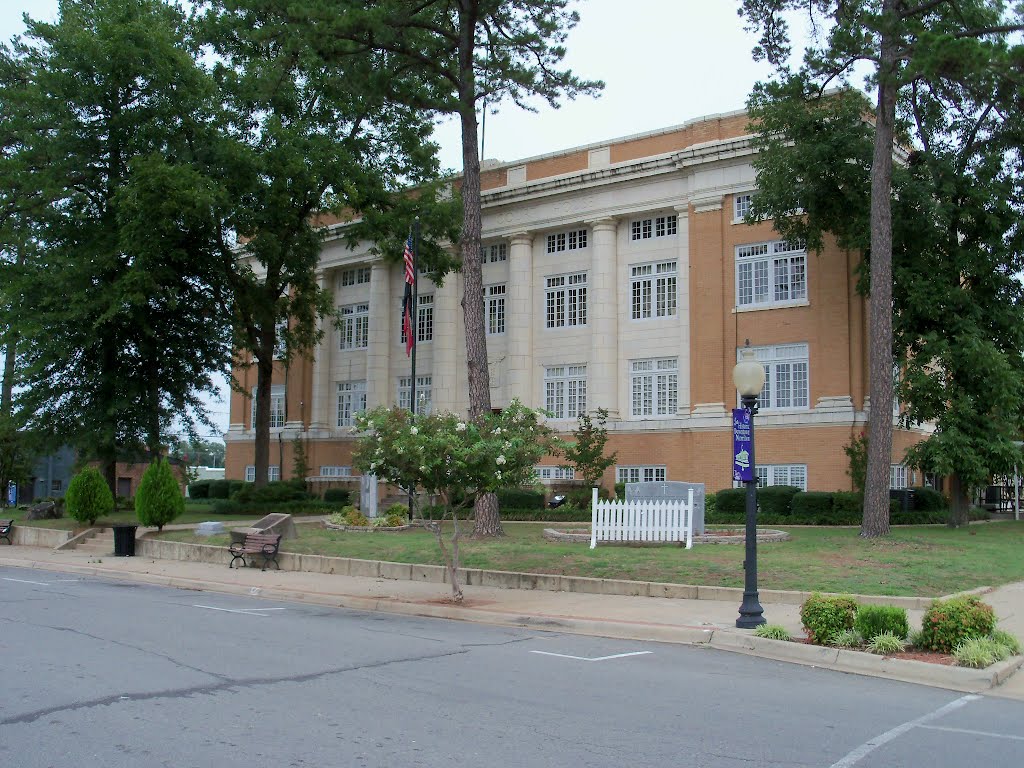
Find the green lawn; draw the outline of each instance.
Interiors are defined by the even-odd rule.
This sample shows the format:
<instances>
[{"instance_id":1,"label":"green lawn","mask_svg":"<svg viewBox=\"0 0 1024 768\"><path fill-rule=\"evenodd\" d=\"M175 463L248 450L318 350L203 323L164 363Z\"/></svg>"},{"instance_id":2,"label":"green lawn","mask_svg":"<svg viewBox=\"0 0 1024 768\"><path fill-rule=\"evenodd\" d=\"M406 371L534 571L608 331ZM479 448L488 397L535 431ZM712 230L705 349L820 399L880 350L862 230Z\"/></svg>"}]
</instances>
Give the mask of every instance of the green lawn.
<instances>
[{"instance_id":1,"label":"green lawn","mask_svg":"<svg viewBox=\"0 0 1024 768\"><path fill-rule=\"evenodd\" d=\"M953 530L940 526L897 527L887 539L861 540L855 528L786 527L792 536L791 541L759 544L759 587L763 589L845 592L872 594L936 596L981 586L1024 580L1024 522L975 523L966 529ZM691 551L676 546L640 547L602 545L591 551L587 543L551 543L542 538L543 523L506 523L504 538L481 541L461 539L462 567L733 587L743 587L743 546L695 544ZM343 532L305 525L298 527L299 538L282 542L283 551L427 564L442 564L433 535L420 529L397 532ZM198 538L188 532L169 532L164 535L173 539L225 545L228 537Z\"/></svg>"},{"instance_id":2,"label":"green lawn","mask_svg":"<svg viewBox=\"0 0 1024 768\"><path fill-rule=\"evenodd\" d=\"M59 519L30 521L26 520L26 510L18 509L10 509L0 512L1 518L13 517L15 524L22 523L36 527L40 527L70 530L81 529L86 527L67 516ZM192 502L187 504L183 515L172 522L176 524L193 524L209 520L237 520L237 517L212 515L210 511L212 504ZM134 510L120 510L97 521L97 526L109 526L116 523L138 524L138 519Z\"/></svg>"}]
</instances>

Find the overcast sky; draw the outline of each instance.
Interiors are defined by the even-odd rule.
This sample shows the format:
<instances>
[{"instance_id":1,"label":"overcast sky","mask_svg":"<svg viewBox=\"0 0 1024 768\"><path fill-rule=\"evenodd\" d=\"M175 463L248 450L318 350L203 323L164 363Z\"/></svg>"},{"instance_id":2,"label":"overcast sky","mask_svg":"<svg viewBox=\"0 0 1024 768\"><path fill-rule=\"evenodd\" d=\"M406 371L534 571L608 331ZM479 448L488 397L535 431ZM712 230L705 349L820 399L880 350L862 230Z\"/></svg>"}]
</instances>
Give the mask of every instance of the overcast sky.
<instances>
[{"instance_id":1,"label":"overcast sky","mask_svg":"<svg viewBox=\"0 0 1024 768\"><path fill-rule=\"evenodd\" d=\"M568 37L566 63L578 76L605 81L605 89L598 98L583 98L555 110L543 104L535 114L510 105L505 105L486 117L484 157L508 161L679 124L698 117L741 109L754 83L769 76L767 67L750 60L754 37L744 31L735 0L583 0L576 5L582 20ZM22 14L50 22L56 18L57 0L1 0L0 5L0 39L6 40L23 31ZM456 122L442 124L437 132L443 167L457 171L461 166L460 133ZM228 418L226 405L213 405L214 420L226 430Z\"/></svg>"}]
</instances>

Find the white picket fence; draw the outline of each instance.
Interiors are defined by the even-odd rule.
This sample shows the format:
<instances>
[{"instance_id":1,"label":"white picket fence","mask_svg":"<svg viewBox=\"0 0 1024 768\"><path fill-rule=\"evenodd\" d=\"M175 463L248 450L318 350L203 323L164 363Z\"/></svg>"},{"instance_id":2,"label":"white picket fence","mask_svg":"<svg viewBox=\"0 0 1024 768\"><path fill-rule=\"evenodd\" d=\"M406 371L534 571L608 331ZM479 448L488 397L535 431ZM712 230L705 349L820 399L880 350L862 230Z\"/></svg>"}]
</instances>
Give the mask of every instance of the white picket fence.
<instances>
[{"instance_id":1,"label":"white picket fence","mask_svg":"<svg viewBox=\"0 0 1024 768\"><path fill-rule=\"evenodd\" d=\"M676 501L602 501L598 499L598 489L594 488L592 494L592 532L590 548L595 548L598 541L685 541L687 550L692 547L693 525L693 490L688 490L688 502Z\"/></svg>"}]
</instances>

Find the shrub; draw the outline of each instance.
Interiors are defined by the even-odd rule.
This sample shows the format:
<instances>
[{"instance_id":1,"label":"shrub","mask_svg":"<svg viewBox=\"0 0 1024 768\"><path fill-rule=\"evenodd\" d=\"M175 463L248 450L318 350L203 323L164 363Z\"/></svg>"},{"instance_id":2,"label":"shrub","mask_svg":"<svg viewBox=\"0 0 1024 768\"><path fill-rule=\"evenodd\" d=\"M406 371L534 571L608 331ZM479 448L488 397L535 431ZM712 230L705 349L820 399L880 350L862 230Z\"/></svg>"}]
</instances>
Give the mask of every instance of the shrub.
<instances>
[{"instance_id":1,"label":"shrub","mask_svg":"<svg viewBox=\"0 0 1024 768\"><path fill-rule=\"evenodd\" d=\"M800 492L799 488L791 486L771 486L758 489L757 496L759 510L769 515L789 516L792 512L792 500L795 495Z\"/></svg>"},{"instance_id":2,"label":"shrub","mask_svg":"<svg viewBox=\"0 0 1024 768\"><path fill-rule=\"evenodd\" d=\"M1007 648L1012 656L1021 654L1021 646L1020 641L1010 633L997 629L992 632L990 636L993 640Z\"/></svg>"},{"instance_id":3,"label":"shrub","mask_svg":"<svg viewBox=\"0 0 1024 768\"><path fill-rule=\"evenodd\" d=\"M206 499L210 498L209 493L211 480L201 480L188 485L188 494L190 499Z\"/></svg>"},{"instance_id":4,"label":"shrub","mask_svg":"<svg viewBox=\"0 0 1024 768\"><path fill-rule=\"evenodd\" d=\"M798 492L791 497L791 515L813 517L822 522L828 522L832 516L833 502L833 494L829 492Z\"/></svg>"},{"instance_id":5,"label":"shrub","mask_svg":"<svg viewBox=\"0 0 1024 768\"><path fill-rule=\"evenodd\" d=\"M715 494L715 512L724 515L738 515L742 517L745 513L746 488L729 488L721 490ZM707 508L705 518L707 522Z\"/></svg>"},{"instance_id":6,"label":"shrub","mask_svg":"<svg viewBox=\"0 0 1024 768\"><path fill-rule=\"evenodd\" d=\"M215 480L209 481L208 490L208 498L213 499L228 499L232 489L232 481L228 480Z\"/></svg>"},{"instance_id":7,"label":"shrub","mask_svg":"<svg viewBox=\"0 0 1024 768\"><path fill-rule=\"evenodd\" d=\"M923 634L921 630L911 630L909 633L907 638L909 646L916 648L923 648Z\"/></svg>"},{"instance_id":8,"label":"shrub","mask_svg":"<svg viewBox=\"0 0 1024 768\"><path fill-rule=\"evenodd\" d=\"M586 488L570 489L566 493L566 501L567 505L576 509L590 512L592 501L592 493L591 489Z\"/></svg>"},{"instance_id":9,"label":"shrub","mask_svg":"<svg viewBox=\"0 0 1024 768\"><path fill-rule=\"evenodd\" d=\"M994 630L996 621L993 609L975 596L970 595L941 600L934 600L926 611L922 621L921 644L926 649L951 654L957 646L966 640L988 636Z\"/></svg>"},{"instance_id":10,"label":"shrub","mask_svg":"<svg viewBox=\"0 0 1024 768\"><path fill-rule=\"evenodd\" d=\"M330 488L325 491L323 497L323 501L333 503L345 505L349 503L351 496L351 490L344 488Z\"/></svg>"},{"instance_id":11,"label":"shrub","mask_svg":"<svg viewBox=\"0 0 1024 768\"><path fill-rule=\"evenodd\" d=\"M275 504L273 510L277 512L295 515L325 515L337 509L336 505L314 500L299 500ZM267 505L256 503L245 503L229 499L215 500L212 504L212 512L218 515L244 515L260 517L267 513Z\"/></svg>"},{"instance_id":12,"label":"shrub","mask_svg":"<svg viewBox=\"0 0 1024 768\"><path fill-rule=\"evenodd\" d=\"M874 637L868 642L867 649L870 653L881 655L889 655L901 652L905 649L905 641L899 636L890 632L882 632Z\"/></svg>"},{"instance_id":13,"label":"shrub","mask_svg":"<svg viewBox=\"0 0 1024 768\"><path fill-rule=\"evenodd\" d=\"M147 526L157 526L159 530L184 512L185 504L181 491L168 462L159 457L155 462L151 463L144 473L135 498L135 512L141 524Z\"/></svg>"},{"instance_id":14,"label":"shrub","mask_svg":"<svg viewBox=\"0 0 1024 768\"><path fill-rule=\"evenodd\" d=\"M906 609L901 607L882 605L860 605L857 610L854 626L858 633L869 642L879 635L888 633L900 638L906 638L909 632L909 626Z\"/></svg>"},{"instance_id":15,"label":"shrub","mask_svg":"<svg viewBox=\"0 0 1024 768\"><path fill-rule=\"evenodd\" d=\"M364 527L370 525L368 518L359 510L352 506L346 506L341 511L347 525Z\"/></svg>"},{"instance_id":16,"label":"shrub","mask_svg":"<svg viewBox=\"0 0 1024 768\"><path fill-rule=\"evenodd\" d=\"M621 500L625 500L625 489L626 483L622 482L614 483L614 488L615 498Z\"/></svg>"},{"instance_id":17,"label":"shrub","mask_svg":"<svg viewBox=\"0 0 1024 768\"><path fill-rule=\"evenodd\" d=\"M389 506L383 513L383 514L374 520L374 525L381 527L398 527L408 524L408 506L398 503L396 503Z\"/></svg>"},{"instance_id":18,"label":"shrub","mask_svg":"<svg viewBox=\"0 0 1024 768\"><path fill-rule=\"evenodd\" d=\"M304 482L300 487L292 481L275 481L259 487L249 483L231 493L231 498L237 501L245 503L266 504L300 500L311 498L305 490Z\"/></svg>"},{"instance_id":19,"label":"shrub","mask_svg":"<svg viewBox=\"0 0 1024 768\"><path fill-rule=\"evenodd\" d=\"M499 490L496 493L500 509L510 507L526 509L542 509L544 505L544 496L543 492L530 489L511 488ZM589 507L590 490L586 489L587 497Z\"/></svg>"},{"instance_id":20,"label":"shrub","mask_svg":"<svg viewBox=\"0 0 1024 768\"><path fill-rule=\"evenodd\" d=\"M787 641L792 639L788 631L782 625L769 624L765 624L756 628L754 635L758 637Z\"/></svg>"},{"instance_id":21,"label":"shrub","mask_svg":"<svg viewBox=\"0 0 1024 768\"><path fill-rule=\"evenodd\" d=\"M92 526L99 517L110 514L114 511L114 497L105 481L97 469L93 467L86 467L71 480L65 495L65 502L68 515L78 521Z\"/></svg>"},{"instance_id":22,"label":"shrub","mask_svg":"<svg viewBox=\"0 0 1024 768\"><path fill-rule=\"evenodd\" d=\"M862 635L855 630L842 630L833 636L832 645L842 648L858 648L864 644L864 639Z\"/></svg>"},{"instance_id":23,"label":"shrub","mask_svg":"<svg viewBox=\"0 0 1024 768\"><path fill-rule=\"evenodd\" d=\"M836 524L855 524L861 522L863 515L863 494L859 492L841 491L836 491L833 495L833 507L832 514L834 520L853 521L849 523L844 522Z\"/></svg>"},{"instance_id":24,"label":"shrub","mask_svg":"<svg viewBox=\"0 0 1024 768\"><path fill-rule=\"evenodd\" d=\"M967 667L978 668L988 667L997 661L998 648L1002 648L990 638L971 638L959 643L953 651L954 656L958 665Z\"/></svg>"},{"instance_id":25,"label":"shrub","mask_svg":"<svg viewBox=\"0 0 1024 768\"><path fill-rule=\"evenodd\" d=\"M714 515L717 510L717 498L715 493L705 494L705 520L708 515Z\"/></svg>"},{"instance_id":26,"label":"shrub","mask_svg":"<svg viewBox=\"0 0 1024 768\"><path fill-rule=\"evenodd\" d=\"M800 614L802 623L813 643L828 646L839 632L853 629L857 608L857 601L850 596L840 595L830 596L814 593L802 604Z\"/></svg>"},{"instance_id":27,"label":"shrub","mask_svg":"<svg viewBox=\"0 0 1024 768\"><path fill-rule=\"evenodd\" d=\"M915 505L918 510L927 511L938 511L945 512L948 506L945 498L942 493L930 487L914 487Z\"/></svg>"}]
</instances>

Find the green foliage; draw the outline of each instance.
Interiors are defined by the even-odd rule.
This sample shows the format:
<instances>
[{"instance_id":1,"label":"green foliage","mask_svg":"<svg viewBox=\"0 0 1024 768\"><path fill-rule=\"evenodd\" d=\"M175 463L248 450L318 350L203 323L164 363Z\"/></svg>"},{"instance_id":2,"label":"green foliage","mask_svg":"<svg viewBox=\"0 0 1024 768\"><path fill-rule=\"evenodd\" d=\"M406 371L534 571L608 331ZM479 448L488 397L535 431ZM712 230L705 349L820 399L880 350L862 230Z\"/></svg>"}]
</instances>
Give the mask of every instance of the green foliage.
<instances>
[{"instance_id":1,"label":"green foliage","mask_svg":"<svg viewBox=\"0 0 1024 768\"><path fill-rule=\"evenodd\" d=\"M618 482L614 484L614 488L615 498L621 500L625 500L625 489L626 483L622 482Z\"/></svg>"},{"instance_id":2,"label":"green foliage","mask_svg":"<svg viewBox=\"0 0 1024 768\"><path fill-rule=\"evenodd\" d=\"M902 637L890 632L883 632L869 639L867 646L867 650L871 653L881 655L889 655L901 652L905 649L906 644Z\"/></svg>"},{"instance_id":3,"label":"green foliage","mask_svg":"<svg viewBox=\"0 0 1024 768\"><path fill-rule=\"evenodd\" d=\"M850 520L851 522L842 524L855 524L860 522L863 516L863 492L857 492L837 491L833 493L833 515L838 520Z\"/></svg>"},{"instance_id":4,"label":"green foliage","mask_svg":"<svg viewBox=\"0 0 1024 768\"><path fill-rule=\"evenodd\" d=\"M909 632L909 625L906 608L895 606L865 604L859 606L857 610L854 627L861 636L869 641L882 634L888 633L900 638L906 638Z\"/></svg>"},{"instance_id":5,"label":"green foliage","mask_svg":"<svg viewBox=\"0 0 1024 768\"><path fill-rule=\"evenodd\" d=\"M292 440L293 456L293 467L292 471L293 479L303 480L310 474L310 469L306 452L305 442L301 437L297 436Z\"/></svg>"},{"instance_id":6,"label":"green foliage","mask_svg":"<svg viewBox=\"0 0 1024 768\"><path fill-rule=\"evenodd\" d=\"M855 492L863 494L866 482L868 455L868 439L865 432L859 435L852 437L850 443L844 446L844 451L848 458L849 465L847 471L852 483Z\"/></svg>"},{"instance_id":7,"label":"green foliage","mask_svg":"<svg viewBox=\"0 0 1024 768\"><path fill-rule=\"evenodd\" d=\"M814 593L802 604L800 612L802 624L814 644L829 645L837 634L844 630L853 630L858 606L856 600L849 596Z\"/></svg>"},{"instance_id":8,"label":"green foliage","mask_svg":"<svg viewBox=\"0 0 1024 768\"><path fill-rule=\"evenodd\" d=\"M757 496L759 510L768 515L789 516L792 512L791 502L794 497L801 489L791 486L770 486L758 489Z\"/></svg>"},{"instance_id":9,"label":"green foliage","mask_svg":"<svg viewBox=\"0 0 1024 768\"><path fill-rule=\"evenodd\" d=\"M566 501L562 508L567 507L587 512L590 516L592 504L592 490L588 488L573 488L565 491Z\"/></svg>"},{"instance_id":10,"label":"green foliage","mask_svg":"<svg viewBox=\"0 0 1024 768\"><path fill-rule=\"evenodd\" d=\"M812 516L822 520L831 519L833 507L833 492L798 492L792 496L790 509L792 517Z\"/></svg>"},{"instance_id":11,"label":"green foliage","mask_svg":"<svg viewBox=\"0 0 1024 768\"><path fill-rule=\"evenodd\" d=\"M340 513L346 525L365 527L370 525L369 520L362 512L355 507L350 505L343 508Z\"/></svg>"},{"instance_id":12,"label":"green foliage","mask_svg":"<svg viewBox=\"0 0 1024 768\"><path fill-rule=\"evenodd\" d=\"M497 493L499 504L503 511L506 507L512 508L529 509L544 509L544 492L535 490L519 488L500 489Z\"/></svg>"},{"instance_id":13,"label":"green foliage","mask_svg":"<svg viewBox=\"0 0 1024 768\"><path fill-rule=\"evenodd\" d=\"M323 500L326 502L341 504L345 505L349 503L351 496L351 490L344 488L328 488L323 495Z\"/></svg>"},{"instance_id":14,"label":"green foliage","mask_svg":"<svg viewBox=\"0 0 1024 768\"><path fill-rule=\"evenodd\" d=\"M737 520L741 520L745 517L746 488L727 488L721 490L715 494L716 502L715 510L717 514L731 521L734 515ZM706 523L708 520L707 509L705 516Z\"/></svg>"},{"instance_id":15,"label":"green foliage","mask_svg":"<svg viewBox=\"0 0 1024 768\"><path fill-rule=\"evenodd\" d=\"M269 511L294 515L326 515L337 509L337 505L315 500L301 500L275 503L271 508L261 503L244 503L230 499L219 499L212 502L211 511L218 515L244 515L256 518L265 516Z\"/></svg>"},{"instance_id":16,"label":"green foliage","mask_svg":"<svg viewBox=\"0 0 1024 768\"><path fill-rule=\"evenodd\" d=\"M922 631L919 639L920 647L939 652L950 653L963 641L987 636L994 630L996 621L993 609L974 595L932 601L922 620Z\"/></svg>"},{"instance_id":17,"label":"green foliage","mask_svg":"<svg viewBox=\"0 0 1024 768\"><path fill-rule=\"evenodd\" d=\"M135 496L135 510L140 523L145 526L156 526L160 531L165 524L172 521L185 511L185 501L169 462L161 458L150 464L144 473Z\"/></svg>"},{"instance_id":18,"label":"green foliage","mask_svg":"<svg viewBox=\"0 0 1024 768\"><path fill-rule=\"evenodd\" d=\"M914 488L915 508L922 511L932 511L945 512L948 507L946 500L942 493L932 488L925 486Z\"/></svg>"},{"instance_id":19,"label":"green foliage","mask_svg":"<svg viewBox=\"0 0 1024 768\"><path fill-rule=\"evenodd\" d=\"M114 498L109 488L97 469L89 465L72 478L65 495L65 504L68 515L78 521L91 526L102 516L111 514L114 510Z\"/></svg>"},{"instance_id":20,"label":"green foliage","mask_svg":"<svg viewBox=\"0 0 1024 768\"><path fill-rule=\"evenodd\" d=\"M1021 652L1021 643L1015 636L1003 630L995 629L990 636L994 641L1006 647L1009 651L1011 655L1019 655Z\"/></svg>"},{"instance_id":21,"label":"green foliage","mask_svg":"<svg viewBox=\"0 0 1024 768\"><path fill-rule=\"evenodd\" d=\"M606 426L608 411L604 408L597 408L593 417L588 413L583 413L578 416L578 424L572 435L574 440L562 444L561 452L569 460L585 482L588 487L599 486L606 470L615 463L617 456L615 452L605 457L608 438Z\"/></svg>"},{"instance_id":22,"label":"green foliage","mask_svg":"<svg viewBox=\"0 0 1024 768\"><path fill-rule=\"evenodd\" d=\"M189 499L206 499L210 498L210 480L202 480L188 484L188 489Z\"/></svg>"},{"instance_id":23,"label":"green foliage","mask_svg":"<svg viewBox=\"0 0 1024 768\"><path fill-rule=\"evenodd\" d=\"M262 487L258 487L248 482L230 494L230 499L246 504L269 504L282 502L306 500L312 497L304 490L304 484L297 485L291 481L279 481L269 483Z\"/></svg>"},{"instance_id":24,"label":"green foliage","mask_svg":"<svg viewBox=\"0 0 1024 768\"><path fill-rule=\"evenodd\" d=\"M755 629L754 636L758 637L787 641L793 640L786 628L780 625L772 624L763 624Z\"/></svg>"},{"instance_id":25,"label":"green foliage","mask_svg":"<svg viewBox=\"0 0 1024 768\"><path fill-rule=\"evenodd\" d=\"M841 648L858 648L864 645L864 637L855 630L842 630L834 635L832 639L831 645Z\"/></svg>"},{"instance_id":26,"label":"green foliage","mask_svg":"<svg viewBox=\"0 0 1024 768\"><path fill-rule=\"evenodd\" d=\"M20 420L0 413L0 508L7 506L7 489L10 483L22 483L28 481L33 471L35 461L40 452L41 447L37 438L32 432L18 426ZM0 318L0 327L4 324Z\"/></svg>"},{"instance_id":27,"label":"green foliage","mask_svg":"<svg viewBox=\"0 0 1024 768\"><path fill-rule=\"evenodd\" d=\"M211 480L208 486L208 498L213 499L228 499L235 488L236 481L228 480Z\"/></svg>"},{"instance_id":28,"label":"green foliage","mask_svg":"<svg viewBox=\"0 0 1024 768\"><path fill-rule=\"evenodd\" d=\"M953 651L953 655L959 666L975 668L985 668L1004 658L1009 655L1009 649L995 641L990 637L974 637L960 642Z\"/></svg>"},{"instance_id":29,"label":"green foliage","mask_svg":"<svg viewBox=\"0 0 1024 768\"><path fill-rule=\"evenodd\" d=\"M508 521L564 523L572 522L589 523L592 517L590 508L580 509L567 504L555 509L524 509L502 508L502 519ZM428 506L420 509L419 513L425 520L441 520L448 516L450 520L451 514L443 507ZM459 520L465 520L472 519L475 511L471 508L455 510Z\"/></svg>"}]
</instances>

